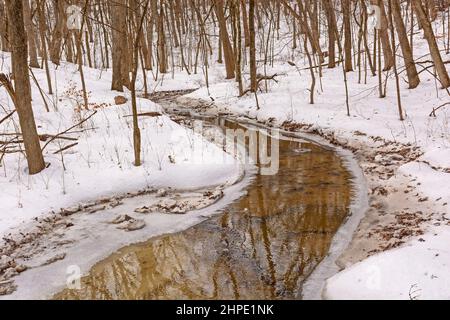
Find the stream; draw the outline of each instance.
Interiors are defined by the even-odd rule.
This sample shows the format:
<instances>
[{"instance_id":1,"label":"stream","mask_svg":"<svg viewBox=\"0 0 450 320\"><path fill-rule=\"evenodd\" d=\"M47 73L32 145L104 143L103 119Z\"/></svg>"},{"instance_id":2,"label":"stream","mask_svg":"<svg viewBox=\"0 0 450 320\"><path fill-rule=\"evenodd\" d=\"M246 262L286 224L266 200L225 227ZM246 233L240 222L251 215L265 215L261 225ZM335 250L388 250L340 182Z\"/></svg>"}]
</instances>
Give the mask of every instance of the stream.
<instances>
[{"instance_id":1,"label":"stream","mask_svg":"<svg viewBox=\"0 0 450 320\"><path fill-rule=\"evenodd\" d=\"M352 196L352 175L346 167L345 162L333 149L321 146L313 142L281 135L276 141L279 145L279 171L274 175L262 175L259 169L248 187L245 195L211 218L182 232L153 238L146 242L125 247L95 265L81 281L81 290L65 290L54 297L58 299L297 299L302 297L303 283L328 253L333 237L348 215ZM258 135L263 134L258 128L221 117L203 119L205 125L223 130L230 129L255 130Z\"/></svg>"}]
</instances>

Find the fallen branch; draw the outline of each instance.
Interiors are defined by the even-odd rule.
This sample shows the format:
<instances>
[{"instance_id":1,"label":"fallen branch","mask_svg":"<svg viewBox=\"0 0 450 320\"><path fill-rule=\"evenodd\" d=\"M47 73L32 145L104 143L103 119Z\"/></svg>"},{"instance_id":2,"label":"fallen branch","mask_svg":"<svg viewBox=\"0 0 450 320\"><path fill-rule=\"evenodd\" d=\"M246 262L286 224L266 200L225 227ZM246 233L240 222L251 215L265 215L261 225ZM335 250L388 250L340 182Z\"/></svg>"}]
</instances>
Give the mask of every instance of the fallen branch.
<instances>
[{"instance_id":1,"label":"fallen branch","mask_svg":"<svg viewBox=\"0 0 450 320\"><path fill-rule=\"evenodd\" d=\"M64 147L54 152L53 154L57 154L67 150L79 144L78 143L78 142L71 144Z\"/></svg>"},{"instance_id":2,"label":"fallen branch","mask_svg":"<svg viewBox=\"0 0 450 320\"><path fill-rule=\"evenodd\" d=\"M77 138L62 136L58 136L47 134L41 134L43 135L39 135L39 137L40 141L45 142L50 138L54 138L63 140L76 141L79 139Z\"/></svg>"},{"instance_id":3,"label":"fallen branch","mask_svg":"<svg viewBox=\"0 0 450 320\"><path fill-rule=\"evenodd\" d=\"M263 75L258 76L257 83L258 84L263 81L268 80L272 80L276 82L277 84L278 82L279 81L275 79L278 75L279 74L274 74L271 76L261 76Z\"/></svg>"},{"instance_id":4,"label":"fallen branch","mask_svg":"<svg viewBox=\"0 0 450 320\"><path fill-rule=\"evenodd\" d=\"M0 140L0 144L2 145L11 144L23 143L23 140L9 140L11 141Z\"/></svg>"},{"instance_id":5,"label":"fallen branch","mask_svg":"<svg viewBox=\"0 0 450 320\"><path fill-rule=\"evenodd\" d=\"M54 135L47 134L42 134L38 135L40 141L45 142L50 138L54 138L63 140L76 141L79 139L71 137ZM18 132L20 133L0 133L0 136L13 136L17 137L22 136L22 133ZM76 132L71 132L67 134L78 133Z\"/></svg>"},{"instance_id":6,"label":"fallen branch","mask_svg":"<svg viewBox=\"0 0 450 320\"><path fill-rule=\"evenodd\" d=\"M429 114L430 118L431 116L436 117L436 113L435 112L440 109L448 105L450 105L450 102L446 102L448 103L445 103L436 108L433 107L433 111Z\"/></svg>"},{"instance_id":7,"label":"fallen branch","mask_svg":"<svg viewBox=\"0 0 450 320\"><path fill-rule=\"evenodd\" d=\"M42 151L53 141L64 134L76 127L82 124L87 121L95 115L98 111L96 109L92 114L78 123L63 131L54 136L42 147Z\"/></svg>"},{"instance_id":8,"label":"fallen branch","mask_svg":"<svg viewBox=\"0 0 450 320\"><path fill-rule=\"evenodd\" d=\"M140 116L157 117L162 116L162 114L158 112L146 112L144 113L139 113L137 114L138 118ZM134 115L124 115L126 116L122 116L125 117L131 117Z\"/></svg>"},{"instance_id":9,"label":"fallen branch","mask_svg":"<svg viewBox=\"0 0 450 320\"><path fill-rule=\"evenodd\" d=\"M435 66L434 62L430 60L425 60L427 61L420 61L415 63L423 68L418 73L419 76L422 72L427 71ZM450 64L450 60L442 62L445 64ZM430 64L429 66L423 67L422 64Z\"/></svg>"},{"instance_id":10,"label":"fallen branch","mask_svg":"<svg viewBox=\"0 0 450 320\"><path fill-rule=\"evenodd\" d=\"M263 81L271 80L276 82L277 84L279 80L275 79L278 75L279 74L274 74L271 76L265 76L259 75L257 81L257 86L259 89L259 84ZM238 97L242 97L244 96L248 93L251 92L251 88L244 90L243 93Z\"/></svg>"},{"instance_id":11,"label":"fallen branch","mask_svg":"<svg viewBox=\"0 0 450 320\"><path fill-rule=\"evenodd\" d=\"M315 65L311 67L306 67L298 69L302 71L305 70L309 70L314 69L327 67L328 65L328 63L326 63L319 65ZM336 60L335 63L338 64L342 63L343 61L341 58L340 60ZM293 62L289 63L289 61L288 60L288 63L292 66L296 66L295 63L294 64L290 64L293 63Z\"/></svg>"}]
</instances>

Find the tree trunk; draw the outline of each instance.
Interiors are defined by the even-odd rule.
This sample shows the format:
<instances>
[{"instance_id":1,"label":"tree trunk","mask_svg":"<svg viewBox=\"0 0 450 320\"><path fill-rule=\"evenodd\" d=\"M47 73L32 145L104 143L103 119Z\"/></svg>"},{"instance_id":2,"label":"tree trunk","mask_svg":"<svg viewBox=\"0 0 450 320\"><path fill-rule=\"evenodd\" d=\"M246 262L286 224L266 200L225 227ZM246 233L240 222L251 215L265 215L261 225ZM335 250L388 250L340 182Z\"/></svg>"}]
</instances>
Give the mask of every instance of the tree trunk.
<instances>
[{"instance_id":1,"label":"tree trunk","mask_svg":"<svg viewBox=\"0 0 450 320\"><path fill-rule=\"evenodd\" d=\"M42 49L42 58L44 63L46 74L49 94L53 94L53 92L50 72L48 62L48 58L46 38L45 35L47 27L47 24L45 20L45 1L43 0L38 0L37 5L38 6L37 11L39 23L39 31Z\"/></svg>"},{"instance_id":2,"label":"tree trunk","mask_svg":"<svg viewBox=\"0 0 450 320\"><path fill-rule=\"evenodd\" d=\"M328 68L334 68L336 65L335 51L336 43L336 38L335 36L336 32L335 27L336 29L336 19L334 11L333 3L329 0L323 0L323 3L327 19L328 29Z\"/></svg>"},{"instance_id":3,"label":"tree trunk","mask_svg":"<svg viewBox=\"0 0 450 320\"><path fill-rule=\"evenodd\" d=\"M251 92L257 92L257 77L256 54L256 44L255 21L255 0L249 0L249 24L250 46L250 67L251 87L250 85Z\"/></svg>"},{"instance_id":4,"label":"tree trunk","mask_svg":"<svg viewBox=\"0 0 450 320\"><path fill-rule=\"evenodd\" d=\"M65 17L65 11L64 4L63 0L54 0L53 5L54 15L56 20L56 24L52 36L50 52L50 58L53 63L57 65L61 64L60 63L61 53L62 38L64 29L65 20L64 15Z\"/></svg>"},{"instance_id":5,"label":"tree trunk","mask_svg":"<svg viewBox=\"0 0 450 320\"><path fill-rule=\"evenodd\" d=\"M378 30L382 46L384 59L384 70L386 71L391 69L393 65L393 53L390 42L389 38L388 29L388 22L385 8L383 0L372 0L372 4L377 5L380 9L380 17L381 21L380 22L381 28L382 29Z\"/></svg>"},{"instance_id":6,"label":"tree trunk","mask_svg":"<svg viewBox=\"0 0 450 320\"><path fill-rule=\"evenodd\" d=\"M28 48L30 61L29 63L30 67L37 68L41 67L40 66L38 60L37 53L36 40L35 36L36 36L33 24L32 23L31 16L31 12L29 0L23 0L23 8L24 22L28 40Z\"/></svg>"},{"instance_id":7,"label":"tree trunk","mask_svg":"<svg viewBox=\"0 0 450 320\"><path fill-rule=\"evenodd\" d=\"M400 4L396 1L392 1L390 4L392 8L392 14L396 27L399 40L402 51L407 73L409 86L410 89L414 89L419 85L420 81L415 64L410 44L409 45L408 37L401 13Z\"/></svg>"},{"instance_id":8,"label":"tree trunk","mask_svg":"<svg viewBox=\"0 0 450 320\"><path fill-rule=\"evenodd\" d=\"M242 18L244 30L245 46L248 47L250 46L250 39L248 21L247 13L246 2L245 0L241 0L242 16Z\"/></svg>"},{"instance_id":9,"label":"tree trunk","mask_svg":"<svg viewBox=\"0 0 450 320\"><path fill-rule=\"evenodd\" d=\"M351 20L351 4L350 0L341 0L342 6L343 15L344 31L344 51L345 67L345 71L348 72L353 71L352 58L352 43Z\"/></svg>"},{"instance_id":10,"label":"tree trunk","mask_svg":"<svg viewBox=\"0 0 450 320\"><path fill-rule=\"evenodd\" d=\"M231 45L227 28L226 21L224 13L224 5L223 0L214 0L214 6L216 14L219 24L221 40L222 40L223 52L226 68L226 78L231 79L235 78L235 64L233 50Z\"/></svg>"},{"instance_id":11,"label":"tree trunk","mask_svg":"<svg viewBox=\"0 0 450 320\"><path fill-rule=\"evenodd\" d=\"M111 8L111 22L114 27L112 30L112 84L111 89L123 92L123 86L127 84L124 81L124 73L123 75L124 68L123 64L127 46L126 41L126 0L117 0L110 4Z\"/></svg>"},{"instance_id":12,"label":"tree trunk","mask_svg":"<svg viewBox=\"0 0 450 320\"><path fill-rule=\"evenodd\" d=\"M431 55L435 65L435 67L441 83L444 88L448 88L450 85L450 80L446 69L441 56L431 24L428 18L424 8L420 0L412 0L415 12L423 29L426 40L427 40Z\"/></svg>"},{"instance_id":13,"label":"tree trunk","mask_svg":"<svg viewBox=\"0 0 450 320\"><path fill-rule=\"evenodd\" d=\"M45 168L45 164L42 153L31 104L31 93L28 66L28 49L23 16L23 2L18 0L6 0L7 11L10 21L15 21L10 26L9 34L12 47L12 62L14 73L14 78L15 90L13 99L18 115L24 143L28 166L29 174L37 174Z\"/></svg>"},{"instance_id":14,"label":"tree trunk","mask_svg":"<svg viewBox=\"0 0 450 320\"><path fill-rule=\"evenodd\" d=\"M5 52L9 52L10 50L10 46L8 34L8 16L6 11L4 5L3 1L0 1L0 25L1 45L1 50Z\"/></svg>"},{"instance_id":15,"label":"tree trunk","mask_svg":"<svg viewBox=\"0 0 450 320\"><path fill-rule=\"evenodd\" d=\"M157 15L157 31L158 37L157 42L158 52L157 59L159 63L159 71L162 73L166 73L168 72L167 65L167 59L166 38L164 24L165 23L164 19L163 0L161 0L160 6L159 15Z\"/></svg>"}]
</instances>

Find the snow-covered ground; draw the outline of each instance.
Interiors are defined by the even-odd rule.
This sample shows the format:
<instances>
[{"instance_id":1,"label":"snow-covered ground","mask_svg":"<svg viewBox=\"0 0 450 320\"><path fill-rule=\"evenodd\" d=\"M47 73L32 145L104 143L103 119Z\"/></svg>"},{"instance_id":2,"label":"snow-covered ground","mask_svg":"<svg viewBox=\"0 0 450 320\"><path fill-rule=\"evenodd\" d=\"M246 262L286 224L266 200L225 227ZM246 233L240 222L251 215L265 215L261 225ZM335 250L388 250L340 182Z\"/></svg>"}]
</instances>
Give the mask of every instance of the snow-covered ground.
<instances>
[{"instance_id":1,"label":"snow-covered ground","mask_svg":"<svg viewBox=\"0 0 450 320\"><path fill-rule=\"evenodd\" d=\"M46 96L51 112L46 112L41 96L35 85L33 85L33 107L39 134L55 135L67 129L93 113L98 112L85 123L62 135L76 140L56 140L47 146L44 156L49 167L37 175L28 176L24 155L20 152L5 155L1 164L0 185L2 192L0 196L0 236L9 229L42 214L68 207L83 201L88 201L115 194L122 194L150 187L170 187L180 189L204 187L223 184L236 178L239 174L239 165L231 159L224 160L223 151L214 145L205 142L202 137L170 120L166 115L155 117L140 117L140 126L142 139L142 155L143 165L138 168L134 166L131 109L130 98L127 103L119 106L114 104L114 97L123 94L110 91L110 74L97 70L85 68L86 85L89 91L90 110L79 110L79 106L83 104L80 81L76 66L65 63L52 72L54 96ZM138 99L139 113L162 111L159 106L146 99ZM2 123L1 133L18 133L18 120L15 116ZM0 119L13 110L13 106L5 90L0 90L0 98L4 109L0 113ZM33 71L40 84L46 83L45 73L42 69ZM8 72L9 55L2 53L3 59L2 72ZM57 150L76 142L76 146L62 153L54 154Z\"/></svg>"},{"instance_id":2,"label":"snow-covered ground","mask_svg":"<svg viewBox=\"0 0 450 320\"><path fill-rule=\"evenodd\" d=\"M64 63L56 68L52 66L51 74L54 94L48 96L46 87L42 88L50 110L46 111L39 89L32 82L33 108L39 135L55 136L90 116L89 120L61 135L65 139L55 139L44 149L44 157L48 167L37 175L29 176L23 152L5 153L0 166L0 238L2 242L0 246L0 294L16 290L5 298L47 298L66 284L68 266L74 265L83 275L95 263L123 246L166 233L180 231L202 221L239 197L251 174L243 180L244 168L239 161L194 131L175 122L163 113L160 106L146 99L138 99L138 113L153 113L139 118L142 141L142 166L134 167L130 92L121 93L110 91L111 76L109 72L85 68L86 86L89 92L89 109L80 108L83 103L79 74L76 66ZM17 114L2 123L0 134L7 139L15 140L14 133L19 132ZM5 90L0 90L1 119L12 111L14 107ZM121 215L146 227L128 232L129 220L119 224L111 223ZM170 215L161 210L165 207L181 207L180 212L187 210L190 214ZM10 55L2 52L2 72L9 73ZM45 72L36 68L33 72L41 86L46 83ZM156 212L147 216L135 209L151 207ZM121 95L129 99L125 104L115 105L115 97ZM162 190L162 198L172 202L160 204L156 190ZM9 144L11 151L19 151L17 145ZM61 153L57 150L78 143ZM195 197L189 199L190 192L195 192ZM42 146L52 139L47 137Z\"/></svg>"}]
</instances>

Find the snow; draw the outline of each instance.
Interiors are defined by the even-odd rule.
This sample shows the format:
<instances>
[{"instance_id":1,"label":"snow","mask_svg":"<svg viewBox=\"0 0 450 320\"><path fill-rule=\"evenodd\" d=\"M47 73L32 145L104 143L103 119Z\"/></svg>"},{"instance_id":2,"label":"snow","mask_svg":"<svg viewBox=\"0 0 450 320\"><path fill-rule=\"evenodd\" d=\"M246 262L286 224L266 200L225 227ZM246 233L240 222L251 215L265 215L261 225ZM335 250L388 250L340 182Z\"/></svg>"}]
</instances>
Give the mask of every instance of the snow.
<instances>
[{"instance_id":1,"label":"snow","mask_svg":"<svg viewBox=\"0 0 450 320\"><path fill-rule=\"evenodd\" d=\"M203 221L212 216L221 212L227 205L241 197L246 186L250 183L252 174L248 174L242 181L226 188L222 199L208 207L192 211L185 215L161 213L157 212L149 214L140 214L133 212L137 207L148 206L156 200L154 195L145 195L124 200L122 205L92 214L83 214L75 215L70 218L73 227L59 230L53 235L45 239L45 248L33 260L32 268L13 278L17 289L12 295L0 296L0 300L5 299L48 299L65 288L71 277L85 275L95 263L107 257L119 249L132 244L146 241L151 238L165 234L179 232ZM146 227L140 230L129 232L119 230L110 222L119 215L124 213L146 221ZM41 267L41 263L58 254L65 254L65 259Z\"/></svg>"},{"instance_id":2,"label":"snow","mask_svg":"<svg viewBox=\"0 0 450 320\"><path fill-rule=\"evenodd\" d=\"M450 169L450 148L446 148L438 147L438 148L430 150L423 155L420 160L424 161L425 162L434 167L435 167L443 169Z\"/></svg>"},{"instance_id":3,"label":"snow","mask_svg":"<svg viewBox=\"0 0 450 320\"><path fill-rule=\"evenodd\" d=\"M421 300L430 299L450 299L450 279L448 275L450 268L450 251L448 247L450 240L450 227L442 227L436 229L419 239L415 239L400 249L394 249L371 257L341 272L328 281L323 296L327 299L417 299Z\"/></svg>"},{"instance_id":4,"label":"snow","mask_svg":"<svg viewBox=\"0 0 450 320\"><path fill-rule=\"evenodd\" d=\"M378 98L378 78L367 75L367 84L358 83L358 71L348 73L350 117L346 114L344 83L341 69L323 69L323 77L315 89L315 105L309 104L310 76L306 61L302 55L289 49L288 37L282 36L274 51L278 52L274 66L266 66L267 75L278 73L277 82L267 82L267 92L258 93L259 111L253 94L238 98L237 85L233 80L225 80L223 65L213 64L208 72L210 86L206 88L202 72L190 76L178 71L171 75L162 76L150 85L150 90L199 89L187 97L213 102L221 111L230 112L277 125L290 121L306 124L352 142L356 136L368 144L375 143L371 137L420 147L423 154L420 158L401 166L395 174L408 177L424 197L428 197L435 212L449 218L450 184L450 146L449 107L436 111L436 117L430 117L430 111L449 100L448 92L439 88L432 76L426 72L420 73L421 83L417 89L409 90L404 80L405 74L401 74L401 97L406 119L403 123L399 119L396 98L395 81L390 73L386 99ZM77 137L79 145L64 153L64 157L51 154L61 146L53 142L44 155L50 167L36 176L27 176L25 160L20 153L7 155L2 162L0 181L0 236L40 215L54 210L115 193L124 193L152 186L159 187L192 188L223 184L236 180L240 172L238 164L230 160L223 162L223 152L207 142L201 153L192 152L192 145L203 144L203 138L171 121L167 116L140 119L143 142L143 166L139 168L133 166L131 119L123 116L131 114L130 102L123 106L113 106L114 97L120 93L110 91L111 72L85 68L87 87L91 92L90 102L100 104L105 102L113 104L99 109L97 114L84 127L93 129L70 136ZM450 227L430 225L422 236L411 239L401 247L376 254L335 274L327 282L323 297L329 299L449 299ZM35 297L40 289L44 292L50 278L58 287L65 278L67 263L76 262L96 243L104 248L103 255L125 244L145 239L152 235L181 230L204 219L203 213L193 214L190 218L161 216L151 222L150 230L140 230L128 238L118 239L100 222L88 231L98 235L96 242L90 238L79 244L78 251L68 255L64 262L58 262L43 270L26 272L18 279L19 287L35 279L36 291L24 292L19 290L16 297ZM55 134L74 124L80 115L73 108L80 102L80 95L65 91L73 87L80 89L79 75L75 66L64 64L50 71L57 89L50 102L51 112L46 113L39 93L33 84L33 106L39 133ZM428 46L419 32L414 41L414 53L417 60L429 59ZM0 119L12 109L12 105L4 90L0 90L0 99L5 110L0 112ZM138 99L139 111L160 111L160 107L144 99ZM13 133L17 127L17 120L2 123L2 130ZM327 265L321 264L317 269L327 273L338 271L325 258ZM2 73L9 69L9 55L2 53ZM46 84L45 74L42 70L33 70L40 84ZM86 257L81 267L85 272L97 257ZM92 111L82 110L81 116L86 118ZM444 60L449 60L450 56L442 52ZM438 37L439 44L442 48L443 37ZM294 61L297 66L291 66L287 61ZM439 18L435 30L440 30ZM176 160L172 164L169 155ZM59 277L51 278L53 272ZM244 73L247 85L248 75Z\"/></svg>"},{"instance_id":5,"label":"snow","mask_svg":"<svg viewBox=\"0 0 450 320\"><path fill-rule=\"evenodd\" d=\"M80 81L76 66L64 63L57 68L52 67L51 71L55 95L47 97L51 111L46 112L39 92L32 81L33 107L39 134L56 134L68 128L97 111L95 115L82 126L74 129L75 133L68 133L63 136L79 139L75 141L55 140L45 150L44 159L50 166L39 174L32 176L27 175L26 162L22 153L7 154L2 161L0 175L0 236L40 215L106 196L121 194L151 187L169 187L179 189L188 189L225 184L238 178L240 174L240 164L213 144L207 142L199 135L172 121L165 115L158 117L140 117L139 123L142 139L142 155L143 165L139 168L134 166L132 134L131 101L130 94L110 91L111 72L85 68L86 85L89 91L90 110L77 111L82 101ZM138 112L161 111L159 106L145 99L138 99ZM14 108L11 101L4 90L0 90L0 99L4 104L5 110L0 112L0 119ZM2 123L2 132L17 132L17 115ZM117 94L128 97L128 103L120 106L114 105L114 98ZM46 84L45 70L34 70L35 75L40 84ZM8 54L2 52L3 62L2 72L8 72L10 59ZM77 141L78 145L60 154L52 154L62 147Z\"/></svg>"},{"instance_id":6,"label":"snow","mask_svg":"<svg viewBox=\"0 0 450 320\"><path fill-rule=\"evenodd\" d=\"M434 201L438 204L450 203L450 173L447 173L434 170L428 165L423 163L415 162L411 162L407 164L400 167L399 171L406 176L412 177L420 184L416 187L421 191L421 193L430 198L431 201Z\"/></svg>"},{"instance_id":7,"label":"snow","mask_svg":"<svg viewBox=\"0 0 450 320\"><path fill-rule=\"evenodd\" d=\"M395 142L420 148L424 156L400 167L391 180L395 188L401 188L396 179L399 174L414 182L423 199L431 206L425 214L437 214L449 218L450 186L450 130L449 123L450 109L443 108L436 112L436 117L430 116L431 111L449 100L449 92L441 89L432 76L424 72L420 73L421 83L417 89L408 90L404 72L400 74L402 107L406 117L405 121L399 121L395 81L391 72L387 89L387 97L383 99L378 98L378 78L368 74L366 85L362 74L362 83L358 83L358 70L348 73L350 116L347 116L342 68L328 69L323 67L323 78L317 80L314 105L309 103L310 70L301 70L308 66L302 56L280 51L274 66L266 66L266 75L277 74L277 82L271 81L267 83L267 93L262 81L263 92L258 93L258 108L254 95L239 96L236 83L232 81L223 81L198 90L186 97L211 102L221 111L241 115L264 123L269 122L275 126L290 122L310 125L312 130L317 129L323 132L331 132L342 140L353 141L357 138L369 144L374 144L374 138L384 142ZM367 298L391 299L408 298L408 291L416 282L422 293L417 298L449 299L448 285L450 281L448 245L450 234L450 228L437 228L429 224L423 237L427 241L423 243L414 238L399 249L386 251L364 261L356 266L345 269L329 279L327 283L325 298L334 299L354 299ZM369 278L366 271L374 262L382 281L379 289L367 289L364 283ZM424 60L430 54L425 40L418 33L414 46L414 53L417 60ZM327 259L328 267L319 265L317 278L330 267ZM448 60L450 56L442 52L444 60ZM317 284L312 281L311 288L318 288ZM293 61L297 66L291 66L287 61ZM439 275L438 279L432 278L432 274ZM439 30L439 18L435 28Z\"/></svg>"}]
</instances>

